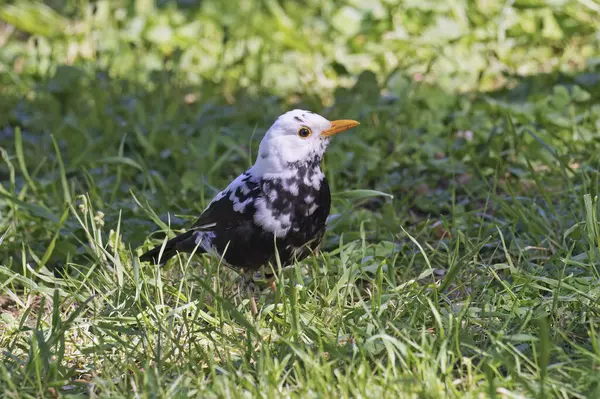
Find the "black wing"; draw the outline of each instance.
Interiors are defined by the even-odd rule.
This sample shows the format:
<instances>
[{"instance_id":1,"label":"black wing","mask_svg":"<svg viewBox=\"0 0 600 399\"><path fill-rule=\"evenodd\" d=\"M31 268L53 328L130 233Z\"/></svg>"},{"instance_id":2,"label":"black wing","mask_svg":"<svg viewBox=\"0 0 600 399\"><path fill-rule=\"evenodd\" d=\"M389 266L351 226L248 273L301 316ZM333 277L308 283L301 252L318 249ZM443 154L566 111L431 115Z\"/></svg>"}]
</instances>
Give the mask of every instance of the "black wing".
<instances>
[{"instance_id":1,"label":"black wing","mask_svg":"<svg viewBox=\"0 0 600 399\"><path fill-rule=\"evenodd\" d=\"M237 226L245 222L253 220L255 210L254 205L254 200L261 194L257 184L249 180L246 176L242 174L240 183L237 179L226 189L219 195L221 198L213 200L189 230L201 231L226 230ZM237 211L233 207L242 203L246 203L243 210Z\"/></svg>"}]
</instances>

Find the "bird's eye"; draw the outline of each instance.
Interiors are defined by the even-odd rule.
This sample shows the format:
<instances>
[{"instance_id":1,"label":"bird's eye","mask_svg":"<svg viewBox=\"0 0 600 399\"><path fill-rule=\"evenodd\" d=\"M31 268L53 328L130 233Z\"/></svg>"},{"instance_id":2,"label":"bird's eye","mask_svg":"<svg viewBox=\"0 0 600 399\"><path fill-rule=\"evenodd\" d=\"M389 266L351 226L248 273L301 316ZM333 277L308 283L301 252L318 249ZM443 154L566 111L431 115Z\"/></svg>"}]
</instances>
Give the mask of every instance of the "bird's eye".
<instances>
[{"instance_id":1,"label":"bird's eye","mask_svg":"<svg viewBox=\"0 0 600 399\"><path fill-rule=\"evenodd\" d=\"M306 138L310 136L312 132L311 131L310 129L306 127L302 127L298 132L298 136L303 137L301 138Z\"/></svg>"}]
</instances>

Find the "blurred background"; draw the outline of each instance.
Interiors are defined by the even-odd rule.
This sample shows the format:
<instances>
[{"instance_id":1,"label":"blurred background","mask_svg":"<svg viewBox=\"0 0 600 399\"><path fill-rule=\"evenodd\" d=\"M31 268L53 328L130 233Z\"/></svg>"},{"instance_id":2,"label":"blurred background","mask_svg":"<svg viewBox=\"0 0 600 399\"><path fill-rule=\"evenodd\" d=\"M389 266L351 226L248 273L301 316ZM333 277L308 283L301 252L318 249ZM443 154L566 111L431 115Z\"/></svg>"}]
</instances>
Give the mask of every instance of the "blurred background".
<instances>
[{"instance_id":1,"label":"blurred background","mask_svg":"<svg viewBox=\"0 0 600 399\"><path fill-rule=\"evenodd\" d=\"M123 78L140 83L156 83L153 70L169 74L174 83L191 85L220 84L224 91L240 88L267 89L278 96L301 92L328 99L335 87L351 85L360 73L367 70L376 74L378 83L392 95L402 95L406 79L434 83L448 90L494 90L509 83L511 76L557 71L568 73L598 64L598 36L600 5L593 0L521 0L511 1L475 0L433 1L367 0L290 1L282 0L244 0L235 2L190 0L131 0L91 1L87 0L5 1L0 9L2 54L2 72L24 80L28 77L57 76L52 90L61 90L60 83L68 86L80 77L74 70L65 69L57 75L56 66L72 66L89 73L91 68L102 70L112 78ZM69 75L72 81L60 81Z\"/></svg>"}]
</instances>

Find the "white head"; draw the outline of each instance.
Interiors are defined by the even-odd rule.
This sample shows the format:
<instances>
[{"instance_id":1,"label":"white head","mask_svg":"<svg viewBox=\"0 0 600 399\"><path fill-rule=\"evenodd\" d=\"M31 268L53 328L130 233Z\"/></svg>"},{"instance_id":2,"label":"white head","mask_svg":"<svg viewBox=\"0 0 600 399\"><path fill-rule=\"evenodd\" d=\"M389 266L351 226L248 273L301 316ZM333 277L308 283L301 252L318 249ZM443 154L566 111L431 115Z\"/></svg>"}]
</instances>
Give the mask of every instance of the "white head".
<instances>
[{"instance_id":1,"label":"white head","mask_svg":"<svg viewBox=\"0 0 600 399\"><path fill-rule=\"evenodd\" d=\"M329 121L320 115L304 110L295 109L280 116L274 123L261 141L257 158L252 171L257 174L274 173L280 173L295 167L311 162L320 162L332 136L358 125L358 122L351 120L345 120Z\"/></svg>"}]
</instances>

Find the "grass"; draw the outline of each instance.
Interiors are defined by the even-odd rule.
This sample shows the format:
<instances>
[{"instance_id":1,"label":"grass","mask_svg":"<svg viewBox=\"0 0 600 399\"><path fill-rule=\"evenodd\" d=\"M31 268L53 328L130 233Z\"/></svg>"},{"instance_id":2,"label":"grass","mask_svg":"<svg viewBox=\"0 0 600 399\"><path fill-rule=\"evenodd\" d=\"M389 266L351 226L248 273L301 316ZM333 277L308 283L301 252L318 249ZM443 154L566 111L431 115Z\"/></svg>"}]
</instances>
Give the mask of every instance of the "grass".
<instances>
[{"instance_id":1,"label":"grass","mask_svg":"<svg viewBox=\"0 0 600 399\"><path fill-rule=\"evenodd\" d=\"M600 304L600 226L598 222L600 99L599 5L595 2L442 2L350 1L243 1L235 7L219 2L98 2L55 0L45 4L14 1L0 7L0 186L0 397L415 397L580 398L600 395ZM260 313L254 318L245 299L237 295L237 276L212 258L181 256L162 268L139 262L136 256L192 222L216 193L252 163L260 137L278 115L294 107L309 108L328 117L359 119L361 127L334 140L323 164L334 194L332 218L320 253L277 274L277 294L265 290L258 301Z\"/></svg>"}]
</instances>

